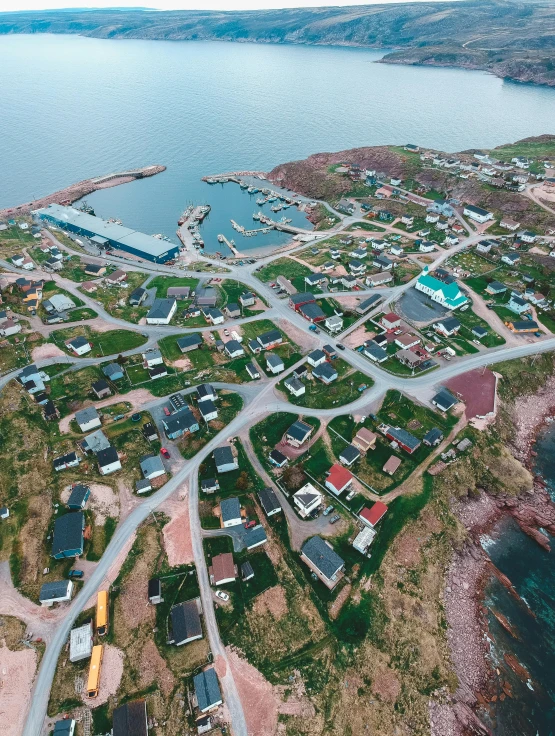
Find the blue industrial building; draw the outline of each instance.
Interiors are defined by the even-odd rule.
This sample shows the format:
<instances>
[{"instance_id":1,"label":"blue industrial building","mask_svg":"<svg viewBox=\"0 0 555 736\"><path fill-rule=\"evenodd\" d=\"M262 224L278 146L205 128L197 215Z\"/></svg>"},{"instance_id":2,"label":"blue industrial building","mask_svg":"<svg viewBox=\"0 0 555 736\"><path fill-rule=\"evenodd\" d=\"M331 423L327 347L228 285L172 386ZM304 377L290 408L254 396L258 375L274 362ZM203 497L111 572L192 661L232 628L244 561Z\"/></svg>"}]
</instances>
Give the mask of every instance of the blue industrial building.
<instances>
[{"instance_id":1,"label":"blue industrial building","mask_svg":"<svg viewBox=\"0 0 555 736\"><path fill-rule=\"evenodd\" d=\"M179 252L179 246L114 223L109 222L71 207L63 206L56 204L51 204L47 207L36 210L32 213L39 218L69 232L89 238L100 248L113 248L127 252L144 259L157 263L163 263L177 257Z\"/></svg>"}]
</instances>

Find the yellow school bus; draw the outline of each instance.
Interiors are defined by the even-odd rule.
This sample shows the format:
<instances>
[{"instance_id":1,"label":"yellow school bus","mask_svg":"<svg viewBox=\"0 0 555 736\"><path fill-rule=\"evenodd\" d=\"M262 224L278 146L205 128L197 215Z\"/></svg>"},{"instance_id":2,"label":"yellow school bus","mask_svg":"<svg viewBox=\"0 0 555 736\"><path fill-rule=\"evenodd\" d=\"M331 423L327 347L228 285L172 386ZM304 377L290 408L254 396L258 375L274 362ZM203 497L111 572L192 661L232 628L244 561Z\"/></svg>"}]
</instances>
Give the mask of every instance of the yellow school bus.
<instances>
[{"instance_id":1,"label":"yellow school bus","mask_svg":"<svg viewBox=\"0 0 555 736\"><path fill-rule=\"evenodd\" d=\"M98 696L100 680L100 676L103 653L103 645L95 645L92 650L87 686L87 697L94 698Z\"/></svg>"},{"instance_id":2,"label":"yellow school bus","mask_svg":"<svg viewBox=\"0 0 555 736\"><path fill-rule=\"evenodd\" d=\"M96 631L99 636L102 636L106 634L108 630L108 591L99 591L97 595L96 618Z\"/></svg>"}]
</instances>

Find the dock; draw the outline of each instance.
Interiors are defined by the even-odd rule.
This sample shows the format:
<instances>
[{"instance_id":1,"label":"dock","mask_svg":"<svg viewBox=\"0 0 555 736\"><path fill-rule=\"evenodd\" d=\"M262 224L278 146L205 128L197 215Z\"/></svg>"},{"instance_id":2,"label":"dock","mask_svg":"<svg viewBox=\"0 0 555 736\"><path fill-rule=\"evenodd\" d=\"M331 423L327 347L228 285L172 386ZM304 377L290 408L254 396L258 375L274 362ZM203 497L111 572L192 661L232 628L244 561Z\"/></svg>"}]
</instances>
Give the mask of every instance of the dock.
<instances>
[{"instance_id":1,"label":"dock","mask_svg":"<svg viewBox=\"0 0 555 736\"><path fill-rule=\"evenodd\" d=\"M243 254L238 250L234 244L226 238L223 234L218 234L218 241L226 245L235 257L243 257Z\"/></svg>"}]
</instances>

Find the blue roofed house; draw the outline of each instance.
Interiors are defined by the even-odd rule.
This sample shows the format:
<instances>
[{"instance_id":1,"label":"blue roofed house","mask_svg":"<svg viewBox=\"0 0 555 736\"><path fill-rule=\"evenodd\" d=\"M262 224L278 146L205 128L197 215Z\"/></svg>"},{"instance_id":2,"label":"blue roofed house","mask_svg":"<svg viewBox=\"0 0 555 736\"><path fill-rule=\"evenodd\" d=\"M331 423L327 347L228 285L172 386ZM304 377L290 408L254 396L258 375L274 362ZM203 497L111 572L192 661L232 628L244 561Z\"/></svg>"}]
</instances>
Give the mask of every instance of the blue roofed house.
<instances>
[{"instance_id":1,"label":"blue roofed house","mask_svg":"<svg viewBox=\"0 0 555 736\"><path fill-rule=\"evenodd\" d=\"M150 480L165 474L166 472L162 459L159 455L147 455L140 459L140 467L144 478Z\"/></svg>"},{"instance_id":2,"label":"blue roofed house","mask_svg":"<svg viewBox=\"0 0 555 736\"><path fill-rule=\"evenodd\" d=\"M231 498L220 500L220 506L221 518L224 528L241 525L242 523L240 500L236 497Z\"/></svg>"},{"instance_id":3,"label":"blue roofed house","mask_svg":"<svg viewBox=\"0 0 555 736\"><path fill-rule=\"evenodd\" d=\"M530 310L531 309L530 304L525 301L522 297L514 293L513 293L508 303L507 304L507 308L513 312L520 315Z\"/></svg>"},{"instance_id":4,"label":"blue roofed house","mask_svg":"<svg viewBox=\"0 0 555 736\"><path fill-rule=\"evenodd\" d=\"M329 384L334 381L338 378L338 374L334 367L330 363L326 362L319 365L312 370L312 375L317 378L325 384Z\"/></svg>"},{"instance_id":5,"label":"blue roofed house","mask_svg":"<svg viewBox=\"0 0 555 736\"><path fill-rule=\"evenodd\" d=\"M68 513L56 519L54 526L52 549L52 556L56 559L61 559L83 555L84 538L83 533L85 526L85 517L82 511L77 512Z\"/></svg>"},{"instance_id":6,"label":"blue roofed house","mask_svg":"<svg viewBox=\"0 0 555 736\"><path fill-rule=\"evenodd\" d=\"M195 694L199 710L203 713L212 710L223 703L222 697L215 669L211 667L196 675L193 679Z\"/></svg>"},{"instance_id":7,"label":"blue roofed house","mask_svg":"<svg viewBox=\"0 0 555 736\"><path fill-rule=\"evenodd\" d=\"M428 269L426 266L415 285L415 289L429 296L434 301L449 310L455 310L468 303L468 299L462 292L456 282L446 284L428 273Z\"/></svg>"},{"instance_id":8,"label":"blue roofed house","mask_svg":"<svg viewBox=\"0 0 555 736\"><path fill-rule=\"evenodd\" d=\"M123 369L119 364L115 363L111 363L102 368L102 372L108 379L113 381L121 379L124 377Z\"/></svg>"},{"instance_id":9,"label":"blue roofed house","mask_svg":"<svg viewBox=\"0 0 555 736\"><path fill-rule=\"evenodd\" d=\"M179 348L182 353L186 353L199 348L203 341L201 336L197 333L193 333L193 334L182 337L177 340L177 344Z\"/></svg>"},{"instance_id":10,"label":"blue roofed house","mask_svg":"<svg viewBox=\"0 0 555 736\"><path fill-rule=\"evenodd\" d=\"M193 433L199 430L199 426L198 422L189 408L190 407L186 407L168 417L165 417L162 421L167 439L175 439L186 433Z\"/></svg>"},{"instance_id":11,"label":"blue roofed house","mask_svg":"<svg viewBox=\"0 0 555 736\"><path fill-rule=\"evenodd\" d=\"M213 453L214 460L218 474L219 473L229 472L235 470L239 467L237 458L233 454L232 450L230 446L216 447Z\"/></svg>"}]
</instances>

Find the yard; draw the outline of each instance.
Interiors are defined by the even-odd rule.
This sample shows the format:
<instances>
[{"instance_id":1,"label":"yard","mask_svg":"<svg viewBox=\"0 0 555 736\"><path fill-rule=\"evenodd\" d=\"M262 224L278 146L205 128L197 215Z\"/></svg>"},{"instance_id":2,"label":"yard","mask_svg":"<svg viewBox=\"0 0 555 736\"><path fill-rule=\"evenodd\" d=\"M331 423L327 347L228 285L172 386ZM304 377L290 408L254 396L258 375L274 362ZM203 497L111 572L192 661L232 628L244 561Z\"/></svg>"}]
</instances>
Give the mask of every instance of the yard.
<instances>
[{"instance_id":1,"label":"yard","mask_svg":"<svg viewBox=\"0 0 555 736\"><path fill-rule=\"evenodd\" d=\"M290 258L285 257L276 260L265 266L254 274L263 282L275 281L280 275L290 280L298 291L302 292L306 290L306 285L303 279L313 272L309 267L305 266Z\"/></svg>"},{"instance_id":2,"label":"yard","mask_svg":"<svg viewBox=\"0 0 555 736\"><path fill-rule=\"evenodd\" d=\"M130 295L135 289L143 284L148 275L140 272L129 271L127 274L127 288L115 286L101 286L91 295L93 299L97 301L105 308L107 312L113 316L130 322L137 323L150 310L142 305L137 307L129 305L128 300Z\"/></svg>"},{"instance_id":3,"label":"yard","mask_svg":"<svg viewBox=\"0 0 555 736\"><path fill-rule=\"evenodd\" d=\"M275 467L269 462L268 457L270 451L280 442L286 431L297 419L302 417L302 421L313 426L317 432L320 426L320 420L316 418L303 415L295 416L297 415L287 412L279 412L271 415L260 422L250 429L249 436L253 447L258 458L262 464L268 471Z\"/></svg>"},{"instance_id":4,"label":"yard","mask_svg":"<svg viewBox=\"0 0 555 736\"><path fill-rule=\"evenodd\" d=\"M159 275L155 277L148 283L147 288L150 289L156 288L156 298L166 298L168 288L173 287L189 287L191 291L197 290L196 289L200 280L192 277L176 277Z\"/></svg>"},{"instance_id":5,"label":"yard","mask_svg":"<svg viewBox=\"0 0 555 736\"><path fill-rule=\"evenodd\" d=\"M218 392L218 399L215 403L218 410L218 418L211 421L207 424L201 419L199 422L200 430L192 434L188 434L179 438L177 444L181 453L186 459L190 459L196 454L227 425L234 419L241 410L243 406L243 399L239 394L223 391Z\"/></svg>"},{"instance_id":6,"label":"yard","mask_svg":"<svg viewBox=\"0 0 555 736\"><path fill-rule=\"evenodd\" d=\"M199 469L199 481L216 478L218 479L220 486L218 493L218 498L225 498L247 492L261 490L264 486L262 481L252 467L239 440L236 440L235 445L237 454L239 469L219 474L218 475L212 454L205 458ZM222 445L228 444L222 440Z\"/></svg>"},{"instance_id":7,"label":"yard","mask_svg":"<svg viewBox=\"0 0 555 736\"><path fill-rule=\"evenodd\" d=\"M63 267L55 273L63 277L79 283L85 281L90 280L90 275L86 274L84 270L84 265L80 257L76 255L64 256ZM30 254L34 261L39 264L42 264L51 257L50 252L44 253L37 247Z\"/></svg>"},{"instance_id":8,"label":"yard","mask_svg":"<svg viewBox=\"0 0 555 736\"><path fill-rule=\"evenodd\" d=\"M350 365L340 359L336 359L331 363L338 373L338 378L328 386L318 379L306 380L302 381L306 388L305 393L298 397L291 395L281 381L279 385L280 390L286 394L290 403L311 408L328 408L349 403L360 397L359 387L364 386L368 388L374 384L371 378L358 371L352 371Z\"/></svg>"},{"instance_id":9,"label":"yard","mask_svg":"<svg viewBox=\"0 0 555 736\"><path fill-rule=\"evenodd\" d=\"M83 326L55 330L50 334L49 341L53 343L68 354L73 355L72 351L65 345L66 341L79 336L85 337L92 344L92 349L82 357L96 357L116 355L139 347L147 342L147 338L137 332L120 329L110 330L106 332L96 332L84 324Z\"/></svg>"}]
</instances>

